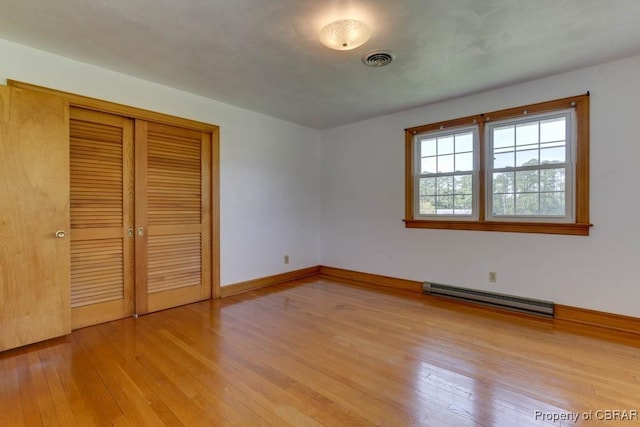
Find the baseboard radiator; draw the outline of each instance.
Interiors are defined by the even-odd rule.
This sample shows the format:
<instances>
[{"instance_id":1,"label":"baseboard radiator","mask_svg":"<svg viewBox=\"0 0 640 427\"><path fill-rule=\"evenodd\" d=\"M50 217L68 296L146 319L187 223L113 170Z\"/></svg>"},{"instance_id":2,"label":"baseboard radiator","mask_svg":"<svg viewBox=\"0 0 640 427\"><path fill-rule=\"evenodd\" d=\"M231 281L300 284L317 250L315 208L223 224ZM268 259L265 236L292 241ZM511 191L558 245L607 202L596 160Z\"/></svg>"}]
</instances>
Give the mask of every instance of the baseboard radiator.
<instances>
[{"instance_id":1,"label":"baseboard radiator","mask_svg":"<svg viewBox=\"0 0 640 427\"><path fill-rule=\"evenodd\" d=\"M482 291L428 282L423 282L422 290L424 294L454 299L509 310L546 317L554 317L554 302L525 298L503 294Z\"/></svg>"}]
</instances>

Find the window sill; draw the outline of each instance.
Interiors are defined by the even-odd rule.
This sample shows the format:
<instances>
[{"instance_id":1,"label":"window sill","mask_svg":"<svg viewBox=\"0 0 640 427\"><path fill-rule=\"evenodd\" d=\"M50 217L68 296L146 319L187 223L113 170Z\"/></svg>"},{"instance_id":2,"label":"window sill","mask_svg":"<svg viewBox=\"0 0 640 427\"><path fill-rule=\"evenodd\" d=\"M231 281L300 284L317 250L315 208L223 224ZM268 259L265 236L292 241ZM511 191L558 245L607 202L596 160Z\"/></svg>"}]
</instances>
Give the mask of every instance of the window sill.
<instances>
[{"instance_id":1,"label":"window sill","mask_svg":"<svg viewBox=\"0 0 640 427\"><path fill-rule=\"evenodd\" d=\"M405 219L404 222L406 228L440 229L506 232L531 233L588 236L592 224L560 223L501 222L475 221L463 221L441 220L436 221Z\"/></svg>"}]
</instances>

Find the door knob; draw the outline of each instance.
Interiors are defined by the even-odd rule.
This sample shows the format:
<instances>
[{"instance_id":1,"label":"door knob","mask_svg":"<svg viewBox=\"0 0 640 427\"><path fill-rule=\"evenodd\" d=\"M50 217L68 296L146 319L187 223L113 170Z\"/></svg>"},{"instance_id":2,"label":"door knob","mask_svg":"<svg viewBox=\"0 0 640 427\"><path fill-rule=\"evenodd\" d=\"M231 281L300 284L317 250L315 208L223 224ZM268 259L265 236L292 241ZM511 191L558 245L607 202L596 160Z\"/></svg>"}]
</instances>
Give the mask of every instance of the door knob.
<instances>
[{"instance_id":1,"label":"door knob","mask_svg":"<svg viewBox=\"0 0 640 427\"><path fill-rule=\"evenodd\" d=\"M61 230L57 230L55 233L55 237L60 238L64 238L66 235L65 231Z\"/></svg>"}]
</instances>

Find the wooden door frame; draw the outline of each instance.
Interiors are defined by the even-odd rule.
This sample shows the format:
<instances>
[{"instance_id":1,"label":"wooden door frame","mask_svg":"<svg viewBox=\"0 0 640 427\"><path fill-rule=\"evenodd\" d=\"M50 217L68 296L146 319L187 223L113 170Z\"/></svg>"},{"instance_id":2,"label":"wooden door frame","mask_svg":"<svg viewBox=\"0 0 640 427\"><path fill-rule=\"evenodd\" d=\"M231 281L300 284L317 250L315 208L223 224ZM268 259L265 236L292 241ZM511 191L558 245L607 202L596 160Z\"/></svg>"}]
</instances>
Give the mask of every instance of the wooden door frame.
<instances>
[{"instance_id":1,"label":"wooden door frame","mask_svg":"<svg viewBox=\"0 0 640 427\"><path fill-rule=\"evenodd\" d=\"M129 117L133 119L139 119L201 131L211 135L211 251L212 257L211 262L211 275L212 299L220 298L220 191L219 187L220 179L219 172L220 168L219 147L219 126L129 106L40 86L14 80L8 79L7 86L25 89L47 93L61 97L68 101L70 107L77 107L107 113Z\"/></svg>"}]
</instances>

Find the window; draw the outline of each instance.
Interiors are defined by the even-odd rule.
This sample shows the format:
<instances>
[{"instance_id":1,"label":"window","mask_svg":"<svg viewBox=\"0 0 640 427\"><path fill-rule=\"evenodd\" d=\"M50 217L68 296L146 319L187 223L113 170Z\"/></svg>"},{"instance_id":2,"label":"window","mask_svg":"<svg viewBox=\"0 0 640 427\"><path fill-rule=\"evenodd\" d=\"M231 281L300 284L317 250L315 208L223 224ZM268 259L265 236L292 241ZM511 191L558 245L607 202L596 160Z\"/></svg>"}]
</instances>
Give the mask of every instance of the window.
<instances>
[{"instance_id":1,"label":"window","mask_svg":"<svg viewBox=\"0 0 640 427\"><path fill-rule=\"evenodd\" d=\"M406 214L405 223L408 228L431 228L583 235L589 235L589 142L588 94L559 100L489 113L406 129Z\"/></svg>"},{"instance_id":2,"label":"window","mask_svg":"<svg viewBox=\"0 0 640 427\"><path fill-rule=\"evenodd\" d=\"M572 127L574 114L574 110L564 110L521 119L505 120L487 124L486 128L488 149L487 182L487 208L487 220L515 220L572 222L573 218L573 206L572 197L574 180L572 162L574 142Z\"/></svg>"},{"instance_id":3,"label":"window","mask_svg":"<svg viewBox=\"0 0 640 427\"><path fill-rule=\"evenodd\" d=\"M416 137L417 172L416 176L417 180L416 185L419 195L416 199L417 205L415 209L417 216L424 218L453 218L462 220L477 219L477 180L478 176L477 157L478 147L477 126L463 128L430 133Z\"/></svg>"}]
</instances>

